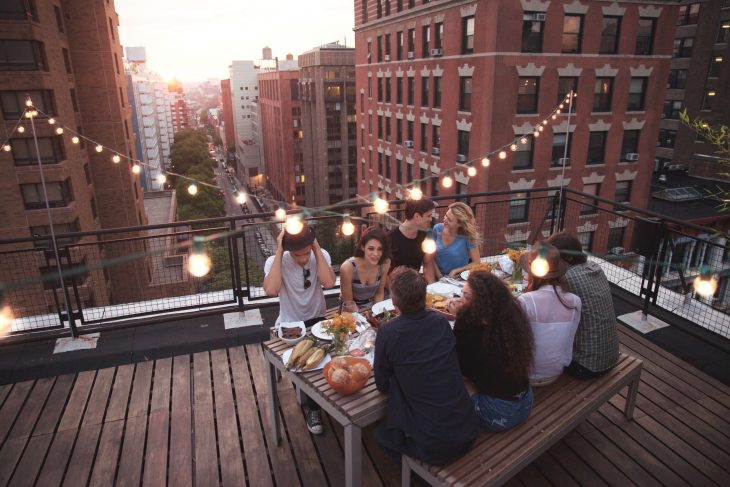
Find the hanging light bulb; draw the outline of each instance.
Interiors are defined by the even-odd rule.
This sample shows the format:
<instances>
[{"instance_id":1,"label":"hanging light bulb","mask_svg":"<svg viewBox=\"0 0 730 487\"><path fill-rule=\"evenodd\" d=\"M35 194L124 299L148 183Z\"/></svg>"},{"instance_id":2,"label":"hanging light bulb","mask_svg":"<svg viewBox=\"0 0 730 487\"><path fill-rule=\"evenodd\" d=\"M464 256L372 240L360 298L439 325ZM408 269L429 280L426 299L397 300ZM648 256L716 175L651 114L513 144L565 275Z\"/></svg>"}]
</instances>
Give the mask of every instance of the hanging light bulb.
<instances>
[{"instance_id":1,"label":"hanging light bulb","mask_svg":"<svg viewBox=\"0 0 730 487\"><path fill-rule=\"evenodd\" d=\"M537 257L531 262L530 267L530 272L533 276L538 277L542 277L546 275L549 271L549 264L545 258L547 250L542 244L538 251Z\"/></svg>"},{"instance_id":2,"label":"hanging light bulb","mask_svg":"<svg viewBox=\"0 0 730 487\"><path fill-rule=\"evenodd\" d=\"M299 234L303 229L304 225L300 215L291 215L286 219L285 226L286 232L292 235Z\"/></svg>"},{"instance_id":3,"label":"hanging light bulb","mask_svg":"<svg viewBox=\"0 0 730 487\"><path fill-rule=\"evenodd\" d=\"M437 246L431 231L428 231L426 236L422 243L421 247L424 254L432 254L436 252Z\"/></svg>"},{"instance_id":4,"label":"hanging light bulb","mask_svg":"<svg viewBox=\"0 0 730 487\"><path fill-rule=\"evenodd\" d=\"M507 155L506 151L502 150L501 150L498 155L499 159L503 160L506 159Z\"/></svg>"},{"instance_id":5,"label":"hanging light bulb","mask_svg":"<svg viewBox=\"0 0 730 487\"><path fill-rule=\"evenodd\" d=\"M56 133L56 134L60 135L63 134L64 130L62 127L57 127L55 131Z\"/></svg>"},{"instance_id":6,"label":"hanging light bulb","mask_svg":"<svg viewBox=\"0 0 730 487\"><path fill-rule=\"evenodd\" d=\"M543 120L542 125L545 126L546 126L548 122L547 120Z\"/></svg>"},{"instance_id":7,"label":"hanging light bulb","mask_svg":"<svg viewBox=\"0 0 730 487\"><path fill-rule=\"evenodd\" d=\"M78 144L79 142L79 138L77 136L73 136L71 140L73 144Z\"/></svg>"},{"instance_id":8,"label":"hanging light bulb","mask_svg":"<svg viewBox=\"0 0 730 487\"><path fill-rule=\"evenodd\" d=\"M33 117L37 117L38 115L38 111L36 110L32 110L32 112L31 112Z\"/></svg>"},{"instance_id":9,"label":"hanging light bulb","mask_svg":"<svg viewBox=\"0 0 730 487\"><path fill-rule=\"evenodd\" d=\"M132 172L135 174L139 174L141 170L141 168L139 164L135 163L132 167Z\"/></svg>"},{"instance_id":10,"label":"hanging light bulb","mask_svg":"<svg viewBox=\"0 0 730 487\"><path fill-rule=\"evenodd\" d=\"M442 178L442 184L444 188L449 188L453 186L453 178L447 175Z\"/></svg>"},{"instance_id":11,"label":"hanging light bulb","mask_svg":"<svg viewBox=\"0 0 730 487\"><path fill-rule=\"evenodd\" d=\"M469 177L473 177L476 176L477 172L476 168L472 166L470 166L467 170L467 174Z\"/></svg>"},{"instance_id":12,"label":"hanging light bulb","mask_svg":"<svg viewBox=\"0 0 730 487\"><path fill-rule=\"evenodd\" d=\"M483 159L482 157L481 163L483 167L488 167L490 164L490 160L488 157L484 157Z\"/></svg>"},{"instance_id":13,"label":"hanging light bulb","mask_svg":"<svg viewBox=\"0 0 730 487\"><path fill-rule=\"evenodd\" d=\"M162 173L157 176L157 180L160 184L164 184L167 180L166 174Z\"/></svg>"},{"instance_id":14,"label":"hanging light bulb","mask_svg":"<svg viewBox=\"0 0 730 487\"><path fill-rule=\"evenodd\" d=\"M561 104L560 103L558 107L561 111L564 107L564 104L562 103Z\"/></svg>"},{"instance_id":15,"label":"hanging light bulb","mask_svg":"<svg viewBox=\"0 0 730 487\"><path fill-rule=\"evenodd\" d=\"M410 189L409 195L412 200L418 200L422 199L423 195L423 194L422 190L418 187L413 187L415 188Z\"/></svg>"},{"instance_id":16,"label":"hanging light bulb","mask_svg":"<svg viewBox=\"0 0 730 487\"><path fill-rule=\"evenodd\" d=\"M376 212L380 214L384 214L388 211L389 205L389 204L386 200L379 197L375 197L377 198L373 201L373 206Z\"/></svg>"},{"instance_id":17,"label":"hanging light bulb","mask_svg":"<svg viewBox=\"0 0 730 487\"><path fill-rule=\"evenodd\" d=\"M18 126L17 131L19 133L24 133L25 131L25 127L24 127L21 125L22 126Z\"/></svg>"},{"instance_id":18,"label":"hanging light bulb","mask_svg":"<svg viewBox=\"0 0 730 487\"><path fill-rule=\"evenodd\" d=\"M351 221L349 213L344 216L344 220L343 223L341 227L342 234L346 236L350 236L354 234L355 230L355 226L354 225Z\"/></svg>"},{"instance_id":19,"label":"hanging light bulb","mask_svg":"<svg viewBox=\"0 0 730 487\"><path fill-rule=\"evenodd\" d=\"M555 111L556 115L560 115L561 114L561 110L559 109Z\"/></svg>"},{"instance_id":20,"label":"hanging light bulb","mask_svg":"<svg viewBox=\"0 0 730 487\"><path fill-rule=\"evenodd\" d=\"M120 161L120 156L117 154L116 154L112 156L112 161L115 163L119 163Z\"/></svg>"},{"instance_id":21,"label":"hanging light bulb","mask_svg":"<svg viewBox=\"0 0 730 487\"><path fill-rule=\"evenodd\" d=\"M50 125L54 125L56 122L57 121L53 118L50 118L49 117L48 122Z\"/></svg>"},{"instance_id":22,"label":"hanging light bulb","mask_svg":"<svg viewBox=\"0 0 730 487\"><path fill-rule=\"evenodd\" d=\"M198 192L198 188L194 181L193 183L190 184L187 189L188 192L191 196L195 196Z\"/></svg>"},{"instance_id":23,"label":"hanging light bulb","mask_svg":"<svg viewBox=\"0 0 730 487\"><path fill-rule=\"evenodd\" d=\"M521 137L520 142L522 145L526 145L528 141L527 137L523 137L525 136Z\"/></svg>"},{"instance_id":24,"label":"hanging light bulb","mask_svg":"<svg viewBox=\"0 0 730 487\"><path fill-rule=\"evenodd\" d=\"M101 153L103 150L103 146L99 144L95 147L95 149L97 153Z\"/></svg>"},{"instance_id":25,"label":"hanging light bulb","mask_svg":"<svg viewBox=\"0 0 730 487\"><path fill-rule=\"evenodd\" d=\"M28 98L26 98L25 104L27 107L31 107L33 105L32 100L29 96Z\"/></svg>"},{"instance_id":26,"label":"hanging light bulb","mask_svg":"<svg viewBox=\"0 0 730 487\"><path fill-rule=\"evenodd\" d=\"M557 116L557 114L554 114L551 116L552 120L556 120Z\"/></svg>"},{"instance_id":27,"label":"hanging light bulb","mask_svg":"<svg viewBox=\"0 0 730 487\"><path fill-rule=\"evenodd\" d=\"M11 146L8 144L4 144L2 148L4 152L10 152L11 150Z\"/></svg>"},{"instance_id":28,"label":"hanging light bulb","mask_svg":"<svg viewBox=\"0 0 730 487\"><path fill-rule=\"evenodd\" d=\"M237 204L242 205L246 203L246 193L244 192L236 191L234 197Z\"/></svg>"},{"instance_id":29,"label":"hanging light bulb","mask_svg":"<svg viewBox=\"0 0 730 487\"><path fill-rule=\"evenodd\" d=\"M510 150L514 152L515 151L517 150L517 145L513 143L513 144L510 145Z\"/></svg>"},{"instance_id":30,"label":"hanging light bulb","mask_svg":"<svg viewBox=\"0 0 730 487\"><path fill-rule=\"evenodd\" d=\"M188 272L195 277L202 277L208 274L211 268L211 261L209 257L205 252L204 247L204 238L199 236L193 237L192 252L188 260Z\"/></svg>"},{"instance_id":31,"label":"hanging light bulb","mask_svg":"<svg viewBox=\"0 0 730 487\"><path fill-rule=\"evenodd\" d=\"M533 133L533 135L535 138L539 137L540 133L539 131L535 130Z\"/></svg>"},{"instance_id":32,"label":"hanging light bulb","mask_svg":"<svg viewBox=\"0 0 730 487\"><path fill-rule=\"evenodd\" d=\"M5 335L12 331L12 325L14 318L12 311L10 307L6 305L0 308L0 335Z\"/></svg>"},{"instance_id":33,"label":"hanging light bulb","mask_svg":"<svg viewBox=\"0 0 730 487\"><path fill-rule=\"evenodd\" d=\"M286 217L286 212L282 205L275 210L275 215L276 219L280 221L284 221Z\"/></svg>"},{"instance_id":34,"label":"hanging light bulb","mask_svg":"<svg viewBox=\"0 0 730 487\"><path fill-rule=\"evenodd\" d=\"M541 124L538 128L538 131L542 132L544 129L544 128Z\"/></svg>"},{"instance_id":35,"label":"hanging light bulb","mask_svg":"<svg viewBox=\"0 0 730 487\"><path fill-rule=\"evenodd\" d=\"M696 293L702 297L707 298L712 298L717 290L718 282L714 277L709 266L703 265L700 269L700 274L694 279L693 286Z\"/></svg>"}]
</instances>

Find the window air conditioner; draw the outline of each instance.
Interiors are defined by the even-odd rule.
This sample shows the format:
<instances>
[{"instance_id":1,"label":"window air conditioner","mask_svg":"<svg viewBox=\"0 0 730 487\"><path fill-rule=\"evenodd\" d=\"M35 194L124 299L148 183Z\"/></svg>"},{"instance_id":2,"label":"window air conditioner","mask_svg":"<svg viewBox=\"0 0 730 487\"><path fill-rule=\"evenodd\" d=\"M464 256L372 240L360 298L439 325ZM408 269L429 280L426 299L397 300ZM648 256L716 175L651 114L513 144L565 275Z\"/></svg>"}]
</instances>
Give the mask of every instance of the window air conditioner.
<instances>
[{"instance_id":1,"label":"window air conditioner","mask_svg":"<svg viewBox=\"0 0 730 487\"><path fill-rule=\"evenodd\" d=\"M546 19L546 14L544 13L536 13L532 14L532 20L537 21L545 21Z\"/></svg>"},{"instance_id":2,"label":"window air conditioner","mask_svg":"<svg viewBox=\"0 0 730 487\"><path fill-rule=\"evenodd\" d=\"M570 165L570 158L559 158L558 161L558 165L562 166L566 166Z\"/></svg>"},{"instance_id":3,"label":"window air conditioner","mask_svg":"<svg viewBox=\"0 0 730 487\"><path fill-rule=\"evenodd\" d=\"M403 145L407 148L413 148L414 146L414 142L411 140L405 140Z\"/></svg>"},{"instance_id":4,"label":"window air conditioner","mask_svg":"<svg viewBox=\"0 0 730 487\"><path fill-rule=\"evenodd\" d=\"M610 253L614 255L623 255L624 253L624 248L622 247L614 247L610 249Z\"/></svg>"},{"instance_id":5,"label":"window air conditioner","mask_svg":"<svg viewBox=\"0 0 730 487\"><path fill-rule=\"evenodd\" d=\"M407 58L410 59L414 59L415 55L416 54L412 51L408 51L407 54Z\"/></svg>"},{"instance_id":6,"label":"window air conditioner","mask_svg":"<svg viewBox=\"0 0 730 487\"><path fill-rule=\"evenodd\" d=\"M436 147L433 147L432 150L432 154L435 155L439 155L440 153L440 148Z\"/></svg>"},{"instance_id":7,"label":"window air conditioner","mask_svg":"<svg viewBox=\"0 0 730 487\"><path fill-rule=\"evenodd\" d=\"M385 54L384 56L384 60L385 62L389 62L390 60L390 56L389 54Z\"/></svg>"},{"instance_id":8,"label":"window air conditioner","mask_svg":"<svg viewBox=\"0 0 730 487\"><path fill-rule=\"evenodd\" d=\"M456 159L459 162L466 162L467 158L467 156L462 154L457 154Z\"/></svg>"},{"instance_id":9,"label":"window air conditioner","mask_svg":"<svg viewBox=\"0 0 730 487\"><path fill-rule=\"evenodd\" d=\"M639 154L637 153L628 153L625 155L625 159L628 161L637 161L639 158Z\"/></svg>"},{"instance_id":10,"label":"window air conditioner","mask_svg":"<svg viewBox=\"0 0 730 487\"><path fill-rule=\"evenodd\" d=\"M434 48L432 49L431 50L431 56L437 57L443 55L443 50L440 48Z\"/></svg>"}]
</instances>

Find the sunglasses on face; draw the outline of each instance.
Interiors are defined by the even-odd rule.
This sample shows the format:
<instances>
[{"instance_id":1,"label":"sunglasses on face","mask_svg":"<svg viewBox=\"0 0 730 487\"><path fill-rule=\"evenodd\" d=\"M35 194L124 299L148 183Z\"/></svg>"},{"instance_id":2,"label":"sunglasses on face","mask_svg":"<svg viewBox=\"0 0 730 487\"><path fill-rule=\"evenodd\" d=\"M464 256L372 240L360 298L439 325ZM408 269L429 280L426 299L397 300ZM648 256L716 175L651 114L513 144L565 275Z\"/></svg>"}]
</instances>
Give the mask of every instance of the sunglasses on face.
<instances>
[{"instance_id":1,"label":"sunglasses on face","mask_svg":"<svg viewBox=\"0 0 730 487\"><path fill-rule=\"evenodd\" d=\"M303 268L304 288L304 289L308 289L311 285L312 284L309 278L311 274L310 270L307 268Z\"/></svg>"}]
</instances>

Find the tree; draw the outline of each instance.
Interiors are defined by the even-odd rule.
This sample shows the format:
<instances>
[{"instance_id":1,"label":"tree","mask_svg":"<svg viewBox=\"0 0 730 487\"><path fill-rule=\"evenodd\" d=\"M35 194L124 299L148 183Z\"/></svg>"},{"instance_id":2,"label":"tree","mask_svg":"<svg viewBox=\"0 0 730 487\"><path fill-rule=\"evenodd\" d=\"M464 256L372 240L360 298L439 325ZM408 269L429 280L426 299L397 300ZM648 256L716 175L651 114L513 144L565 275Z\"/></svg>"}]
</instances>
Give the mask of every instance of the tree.
<instances>
[{"instance_id":1,"label":"tree","mask_svg":"<svg viewBox=\"0 0 730 487\"><path fill-rule=\"evenodd\" d=\"M313 220L309 222L314 226L318 243L323 249L327 250L331 258L333 268L338 268L344 260L353 255L354 246L355 244L353 236L347 237L342 234L340 228L340 222L338 217L328 217L321 219Z\"/></svg>"}]
</instances>

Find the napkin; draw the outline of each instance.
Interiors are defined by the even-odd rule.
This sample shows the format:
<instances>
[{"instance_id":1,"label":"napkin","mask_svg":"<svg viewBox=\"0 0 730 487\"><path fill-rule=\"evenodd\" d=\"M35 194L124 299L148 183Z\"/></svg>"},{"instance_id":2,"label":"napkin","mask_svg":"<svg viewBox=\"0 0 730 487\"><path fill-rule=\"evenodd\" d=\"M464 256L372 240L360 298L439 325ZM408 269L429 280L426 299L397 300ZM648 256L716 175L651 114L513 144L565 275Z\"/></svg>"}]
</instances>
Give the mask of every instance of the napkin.
<instances>
[{"instance_id":1,"label":"napkin","mask_svg":"<svg viewBox=\"0 0 730 487\"><path fill-rule=\"evenodd\" d=\"M511 275L513 272L515 263L510 259L508 255L504 254L506 255L501 255L498 262L501 270L507 274Z\"/></svg>"}]
</instances>

